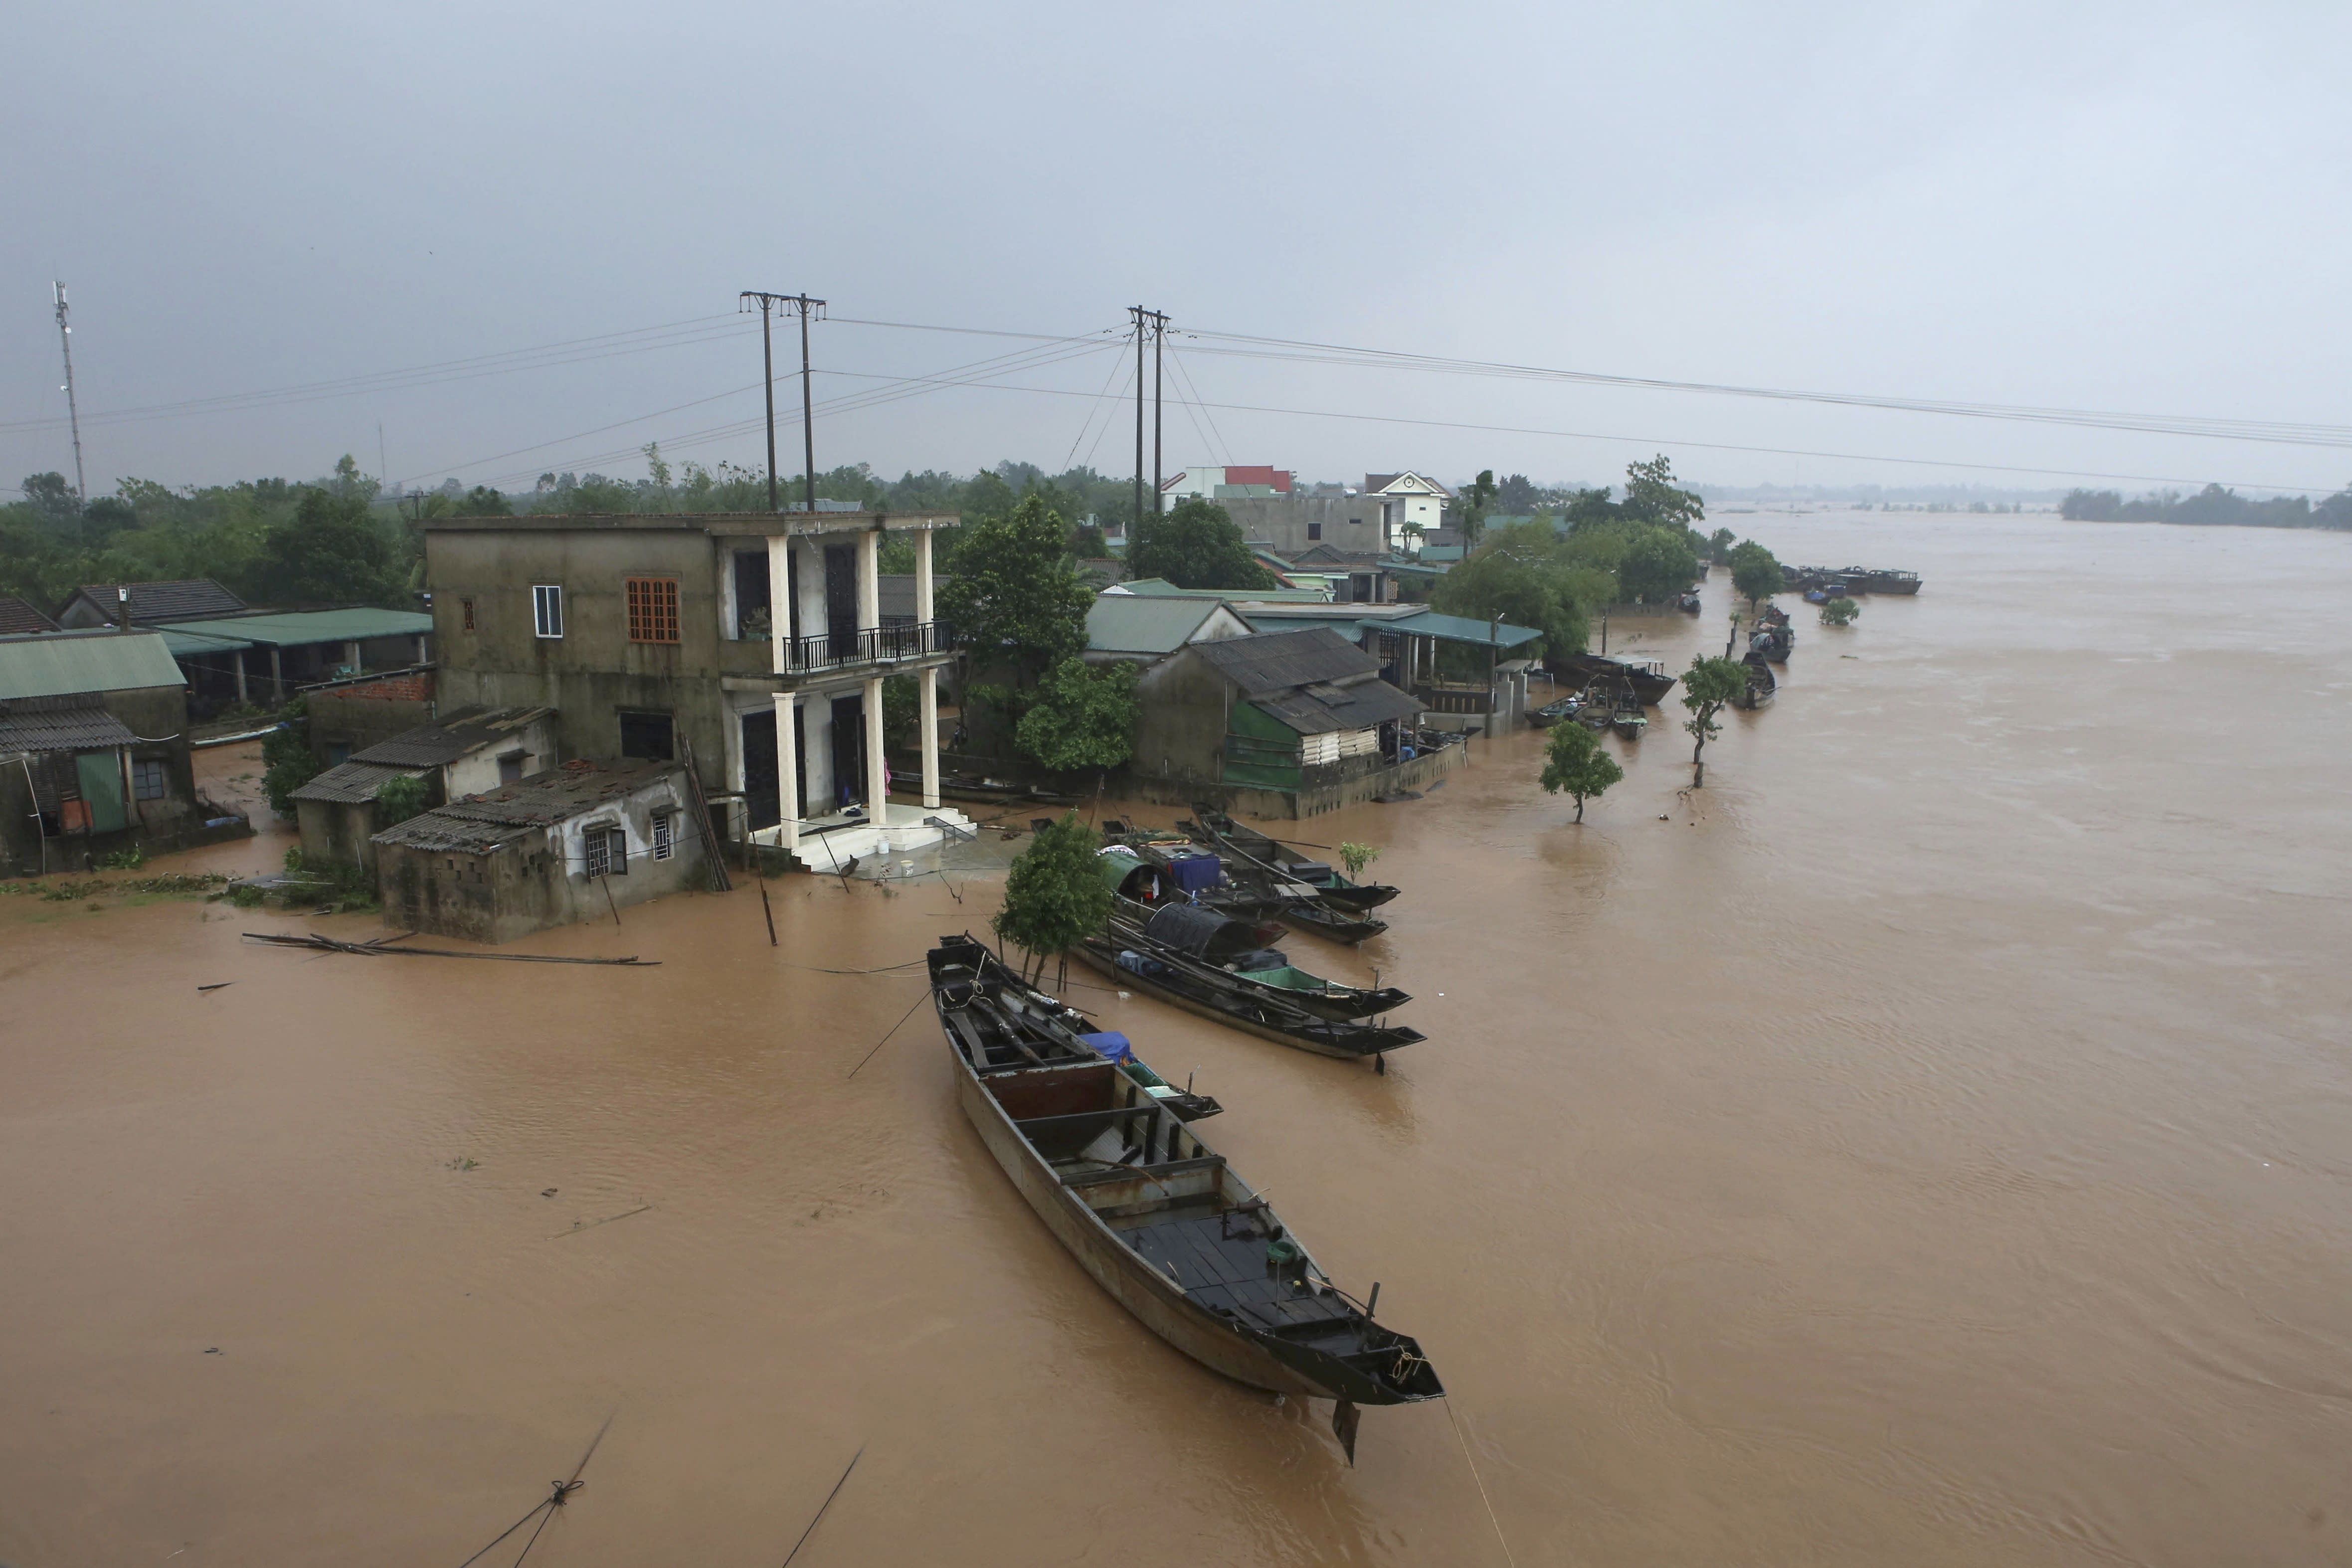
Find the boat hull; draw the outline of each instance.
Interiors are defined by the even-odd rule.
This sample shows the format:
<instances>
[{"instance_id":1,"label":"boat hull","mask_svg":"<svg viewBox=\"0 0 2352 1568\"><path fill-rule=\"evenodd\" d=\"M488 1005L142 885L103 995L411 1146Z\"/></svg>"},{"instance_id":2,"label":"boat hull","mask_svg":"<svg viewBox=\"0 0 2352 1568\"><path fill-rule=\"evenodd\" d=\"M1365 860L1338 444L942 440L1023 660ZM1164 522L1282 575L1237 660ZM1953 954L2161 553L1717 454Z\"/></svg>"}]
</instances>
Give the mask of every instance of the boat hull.
<instances>
[{"instance_id":1,"label":"boat hull","mask_svg":"<svg viewBox=\"0 0 2352 1568\"><path fill-rule=\"evenodd\" d=\"M1678 678L1601 655L1573 653L1557 661L1572 673L1591 681L1612 681L1622 676L1636 697L1644 706L1659 706L1675 684Z\"/></svg>"},{"instance_id":2,"label":"boat hull","mask_svg":"<svg viewBox=\"0 0 2352 1568\"><path fill-rule=\"evenodd\" d=\"M1087 1273L1144 1325L1181 1353L1231 1379L1267 1391L1304 1396L1334 1397L1334 1392L1284 1364L1256 1342L1190 1302L1180 1290L1125 1244L1037 1157L975 1075L958 1059L958 1102L991 1155L1023 1198Z\"/></svg>"},{"instance_id":3,"label":"boat hull","mask_svg":"<svg viewBox=\"0 0 2352 1568\"><path fill-rule=\"evenodd\" d=\"M1335 1060L1358 1061L1418 1041L1419 1036L1363 1050L1292 1034L1219 1008L1170 987L1153 977L1118 967L1114 956L1087 943L1070 949L1073 956L1127 988L1188 1012L1279 1045Z\"/></svg>"}]
</instances>

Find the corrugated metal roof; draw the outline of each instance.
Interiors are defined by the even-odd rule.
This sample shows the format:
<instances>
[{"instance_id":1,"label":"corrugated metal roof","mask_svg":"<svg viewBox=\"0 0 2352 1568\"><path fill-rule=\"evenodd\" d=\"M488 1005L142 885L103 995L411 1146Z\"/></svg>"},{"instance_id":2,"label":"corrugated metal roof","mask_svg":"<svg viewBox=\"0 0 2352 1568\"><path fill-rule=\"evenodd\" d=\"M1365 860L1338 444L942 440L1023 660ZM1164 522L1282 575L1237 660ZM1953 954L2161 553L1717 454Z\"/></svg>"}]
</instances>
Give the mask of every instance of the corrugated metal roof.
<instances>
[{"instance_id":1,"label":"corrugated metal roof","mask_svg":"<svg viewBox=\"0 0 2352 1568\"><path fill-rule=\"evenodd\" d=\"M1321 589L1261 589L1243 590L1181 589L1161 578L1136 579L1120 584L1112 591L1141 597L1213 599L1247 598L1253 601L1270 601L1328 602L1328 591Z\"/></svg>"},{"instance_id":2,"label":"corrugated metal roof","mask_svg":"<svg viewBox=\"0 0 2352 1568\"><path fill-rule=\"evenodd\" d=\"M118 591L128 588L130 614L133 622L143 624L246 612L245 601L212 580L178 580L134 583L83 585L76 594L111 620L122 613Z\"/></svg>"},{"instance_id":3,"label":"corrugated metal roof","mask_svg":"<svg viewBox=\"0 0 2352 1568\"><path fill-rule=\"evenodd\" d=\"M152 632L87 634L55 633L0 639L0 699L184 685L185 680L162 636Z\"/></svg>"},{"instance_id":4,"label":"corrugated metal roof","mask_svg":"<svg viewBox=\"0 0 2352 1568\"><path fill-rule=\"evenodd\" d=\"M290 793L290 799L337 803L360 803L373 800L381 785L388 779L419 777L424 769L386 766L351 760L327 770Z\"/></svg>"},{"instance_id":5,"label":"corrugated metal roof","mask_svg":"<svg viewBox=\"0 0 2352 1568\"><path fill-rule=\"evenodd\" d=\"M1326 626L1197 643L1193 650L1252 696L1319 682L1343 682L1350 678L1377 673L1380 662Z\"/></svg>"},{"instance_id":6,"label":"corrugated metal roof","mask_svg":"<svg viewBox=\"0 0 2352 1568\"><path fill-rule=\"evenodd\" d=\"M1251 706L1303 735L1365 729L1391 720L1409 720L1417 717L1423 706L1412 696L1382 681L1366 680L1343 687L1318 685L1254 699Z\"/></svg>"},{"instance_id":7,"label":"corrugated metal roof","mask_svg":"<svg viewBox=\"0 0 2352 1568\"><path fill-rule=\"evenodd\" d=\"M355 753L352 760L403 768L424 768L446 765L484 747L510 738L519 731L555 711L548 706L492 708L478 705L455 711L436 722L416 727Z\"/></svg>"},{"instance_id":8,"label":"corrugated metal roof","mask_svg":"<svg viewBox=\"0 0 2352 1568\"><path fill-rule=\"evenodd\" d=\"M0 634L16 634L36 633L57 630L56 622L34 606L20 599L0 595Z\"/></svg>"},{"instance_id":9,"label":"corrugated metal roof","mask_svg":"<svg viewBox=\"0 0 2352 1568\"><path fill-rule=\"evenodd\" d=\"M1541 635L1540 631L1504 622L1493 629L1488 622L1429 612L1387 623L1388 630L1449 642L1502 648L1517 647Z\"/></svg>"},{"instance_id":10,"label":"corrugated metal roof","mask_svg":"<svg viewBox=\"0 0 2352 1568\"><path fill-rule=\"evenodd\" d=\"M1183 645L1217 610L1221 601L1213 598L1164 598L1108 594L1097 596L1087 614L1088 650L1092 652L1165 654Z\"/></svg>"},{"instance_id":11,"label":"corrugated metal roof","mask_svg":"<svg viewBox=\"0 0 2352 1568\"><path fill-rule=\"evenodd\" d=\"M485 853L515 838L583 813L684 773L681 764L659 761L607 764L576 760L491 791L461 798L375 834L372 841L380 845L413 847L436 852Z\"/></svg>"},{"instance_id":12,"label":"corrugated metal roof","mask_svg":"<svg viewBox=\"0 0 2352 1568\"><path fill-rule=\"evenodd\" d=\"M71 752L117 749L133 746L139 738L117 717L104 709L95 693L67 698L33 699L0 705L0 754L14 752Z\"/></svg>"},{"instance_id":13,"label":"corrugated metal roof","mask_svg":"<svg viewBox=\"0 0 2352 1568\"><path fill-rule=\"evenodd\" d=\"M433 618L425 612L362 608L338 610L236 615L217 620L159 623L163 630L209 638L246 639L259 646L289 646L430 633Z\"/></svg>"}]
</instances>

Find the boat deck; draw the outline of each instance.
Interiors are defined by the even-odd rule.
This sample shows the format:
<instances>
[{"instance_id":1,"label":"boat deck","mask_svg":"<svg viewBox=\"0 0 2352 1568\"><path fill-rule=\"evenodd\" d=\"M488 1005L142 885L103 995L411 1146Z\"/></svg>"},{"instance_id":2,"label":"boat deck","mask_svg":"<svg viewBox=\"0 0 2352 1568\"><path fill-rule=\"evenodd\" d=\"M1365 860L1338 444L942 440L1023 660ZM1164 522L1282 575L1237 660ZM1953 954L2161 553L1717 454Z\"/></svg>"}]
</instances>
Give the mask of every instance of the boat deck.
<instances>
[{"instance_id":1,"label":"boat deck","mask_svg":"<svg viewBox=\"0 0 2352 1568\"><path fill-rule=\"evenodd\" d=\"M1312 1331L1318 1325L1328 1325L1335 1344L1320 1347L1343 1352L1359 1348L1353 1310L1336 1294L1297 1291L1289 1279L1267 1273L1267 1238L1246 1220L1229 1223L1213 1211L1174 1215L1164 1211L1138 1218L1141 1223L1111 1222L1140 1257L1173 1279L1198 1305L1240 1317L1252 1325L1298 1343L1314 1344L1322 1337Z\"/></svg>"}]
</instances>

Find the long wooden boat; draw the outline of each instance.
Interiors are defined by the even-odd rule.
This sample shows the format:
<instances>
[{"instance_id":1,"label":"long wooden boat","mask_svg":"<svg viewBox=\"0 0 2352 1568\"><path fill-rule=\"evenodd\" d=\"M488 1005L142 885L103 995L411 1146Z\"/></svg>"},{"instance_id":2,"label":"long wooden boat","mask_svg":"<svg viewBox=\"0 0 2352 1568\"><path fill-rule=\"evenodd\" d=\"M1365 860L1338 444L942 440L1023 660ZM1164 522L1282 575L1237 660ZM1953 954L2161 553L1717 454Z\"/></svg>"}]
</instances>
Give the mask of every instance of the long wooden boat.
<instances>
[{"instance_id":1,"label":"long wooden boat","mask_svg":"<svg viewBox=\"0 0 2352 1568\"><path fill-rule=\"evenodd\" d=\"M1662 663L1655 661L1633 662L1591 653L1574 653L1556 656L1548 662L1567 673L1581 677L1589 685L1598 682L1612 685L1622 678L1644 706L1659 706L1678 680L1665 671Z\"/></svg>"},{"instance_id":2,"label":"long wooden boat","mask_svg":"<svg viewBox=\"0 0 2352 1568\"><path fill-rule=\"evenodd\" d=\"M1735 706L1745 710L1755 710L1771 703L1777 692L1777 680L1772 672L1769 662L1761 653L1751 652L1742 659L1748 676L1747 689L1739 698L1735 699Z\"/></svg>"},{"instance_id":3,"label":"long wooden boat","mask_svg":"<svg viewBox=\"0 0 2352 1568\"><path fill-rule=\"evenodd\" d=\"M1838 574L1843 578L1850 592L1864 592L1875 594L1916 595L1920 590L1921 580L1916 572L1893 569L1866 569L1850 566Z\"/></svg>"},{"instance_id":4,"label":"long wooden boat","mask_svg":"<svg viewBox=\"0 0 2352 1568\"><path fill-rule=\"evenodd\" d=\"M1279 1008L1297 1008L1322 1019L1343 1022L1387 1013L1412 1001L1412 995L1393 987L1355 987L1320 977L1299 968L1271 945L1275 928L1232 919L1201 906L1181 904L1150 904L1123 896L1115 897L1115 915L1124 925L1139 927L1162 953L1171 948L1186 958L1220 971L1246 994Z\"/></svg>"},{"instance_id":5,"label":"long wooden boat","mask_svg":"<svg viewBox=\"0 0 2352 1568\"><path fill-rule=\"evenodd\" d=\"M1269 1392L1339 1400L1333 1422L1352 1455L1355 1406L1412 1403L1444 1396L1443 1385L1417 1343L1374 1322L1378 1286L1364 1301L1341 1291L1266 1201L1197 1134L1098 1058L1036 1060L1029 994L984 946L967 936L944 938L928 958L936 1009L957 1069L958 1101L1002 1170L1073 1258L1115 1299L1172 1346L1230 1378Z\"/></svg>"},{"instance_id":6,"label":"long wooden boat","mask_svg":"<svg viewBox=\"0 0 2352 1568\"><path fill-rule=\"evenodd\" d=\"M1392 900L1401 890L1390 884L1356 883L1328 865L1207 805L1194 804L1195 820L1179 822L1177 827L1200 841L1313 888L1317 900L1335 909L1360 914Z\"/></svg>"},{"instance_id":7,"label":"long wooden boat","mask_svg":"<svg viewBox=\"0 0 2352 1568\"><path fill-rule=\"evenodd\" d=\"M1266 988L1249 985L1213 964L1148 936L1145 926L1113 916L1103 934L1087 938L1070 953L1125 987L1272 1042L1339 1060L1360 1060L1425 1040L1426 1037L1410 1027L1380 1025L1320 1017L1291 998L1269 995Z\"/></svg>"},{"instance_id":8,"label":"long wooden boat","mask_svg":"<svg viewBox=\"0 0 2352 1568\"><path fill-rule=\"evenodd\" d=\"M1177 874L1176 883L1196 903L1236 919L1277 918L1296 927L1351 946L1388 930L1387 923L1377 918L1324 904L1314 887L1241 855L1192 852L1216 863L1217 881L1196 888L1182 881L1184 854L1171 852L1163 845L1147 841L1131 843L1134 852Z\"/></svg>"}]
</instances>

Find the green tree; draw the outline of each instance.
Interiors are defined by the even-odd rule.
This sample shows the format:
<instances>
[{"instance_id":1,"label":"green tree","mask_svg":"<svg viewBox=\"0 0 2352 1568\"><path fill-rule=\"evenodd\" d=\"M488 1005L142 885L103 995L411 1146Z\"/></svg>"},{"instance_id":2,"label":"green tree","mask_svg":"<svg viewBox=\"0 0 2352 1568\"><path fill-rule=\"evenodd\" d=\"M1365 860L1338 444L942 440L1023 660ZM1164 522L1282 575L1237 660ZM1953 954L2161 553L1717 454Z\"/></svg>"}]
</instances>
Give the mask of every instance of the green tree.
<instances>
[{"instance_id":1,"label":"green tree","mask_svg":"<svg viewBox=\"0 0 2352 1568\"><path fill-rule=\"evenodd\" d=\"M1748 674L1743 663L1727 657L1696 656L1683 678L1683 704L1692 715L1683 727L1694 738L1694 788L1704 785L1703 750L1706 744L1719 733L1718 716L1723 707L1738 700L1747 691Z\"/></svg>"},{"instance_id":2,"label":"green tree","mask_svg":"<svg viewBox=\"0 0 2352 1568\"><path fill-rule=\"evenodd\" d=\"M1823 604L1820 615L1821 624L1834 627L1843 627L1851 624L1861 614L1861 606L1850 597L1841 596Z\"/></svg>"},{"instance_id":3,"label":"green tree","mask_svg":"<svg viewBox=\"0 0 2352 1568\"><path fill-rule=\"evenodd\" d=\"M1199 497L1184 498L1165 514L1150 514L1137 523L1130 533L1126 559L1130 573L1137 578L1162 578L1181 589L1260 590L1275 587L1273 577L1253 558L1240 529L1224 508Z\"/></svg>"},{"instance_id":4,"label":"green tree","mask_svg":"<svg viewBox=\"0 0 2352 1568\"><path fill-rule=\"evenodd\" d=\"M513 507L500 491L478 485L455 503L454 515L464 517L513 516Z\"/></svg>"},{"instance_id":5,"label":"green tree","mask_svg":"<svg viewBox=\"0 0 2352 1568\"><path fill-rule=\"evenodd\" d=\"M1785 578L1780 564L1769 549L1752 539L1743 541L1732 550L1730 561L1734 586L1737 592L1748 599L1752 613L1759 601L1769 599L1785 586Z\"/></svg>"},{"instance_id":6,"label":"green tree","mask_svg":"<svg viewBox=\"0 0 2352 1568\"><path fill-rule=\"evenodd\" d=\"M951 574L938 591L939 612L965 639L980 669L1011 669L1021 685L1032 685L1038 674L1081 652L1087 643L1086 617L1092 598L1070 567L1065 552L1066 528L1062 518L1033 496L998 516L963 524Z\"/></svg>"},{"instance_id":7,"label":"green tree","mask_svg":"<svg viewBox=\"0 0 2352 1568\"><path fill-rule=\"evenodd\" d=\"M1060 771L1118 767L1130 758L1137 715L1138 666L1123 661L1098 668L1087 665L1081 657L1071 657L1055 665L1040 682L1035 701L1019 721L1015 737L1021 749L1046 768Z\"/></svg>"},{"instance_id":8,"label":"green tree","mask_svg":"<svg viewBox=\"0 0 2352 1568\"><path fill-rule=\"evenodd\" d=\"M1703 497L1676 486L1669 460L1662 454L1649 462L1630 465L1627 470L1626 499L1622 508L1629 514L1653 523L1674 527L1678 530L1705 519Z\"/></svg>"},{"instance_id":9,"label":"green tree","mask_svg":"<svg viewBox=\"0 0 2352 1568\"><path fill-rule=\"evenodd\" d=\"M379 786L376 796L378 831L383 831L421 814L428 806L428 787L424 778L404 775L388 778Z\"/></svg>"},{"instance_id":10,"label":"green tree","mask_svg":"<svg viewBox=\"0 0 2352 1568\"><path fill-rule=\"evenodd\" d=\"M1461 512L1458 519L1465 549L1474 549L1482 538L1486 513L1499 490L1490 469L1481 471L1463 493Z\"/></svg>"},{"instance_id":11,"label":"green tree","mask_svg":"<svg viewBox=\"0 0 2352 1568\"><path fill-rule=\"evenodd\" d=\"M1688 543L1685 530L1678 528L1654 527L1643 529L1629 544L1618 565L1619 592L1626 598L1650 603L1663 602L1684 591L1699 575L1699 560Z\"/></svg>"},{"instance_id":12,"label":"green tree","mask_svg":"<svg viewBox=\"0 0 2352 1568\"><path fill-rule=\"evenodd\" d=\"M1056 823L1037 833L1027 849L1011 866L1001 907L990 925L1003 940L1021 947L1035 958L1035 971L1042 973L1045 959L1103 928L1110 912L1112 894L1101 874L1095 856L1100 841L1095 831L1071 811Z\"/></svg>"},{"instance_id":13,"label":"green tree","mask_svg":"<svg viewBox=\"0 0 2352 1568\"><path fill-rule=\"evenodd\" d=\"M282 707L280 726L268 733L263 740L263 790L273 811L282 817L295 814L290 794L323 771L309 745L309 723L305 700L298 695Z\"/></svg>"},{"instance_id":14,"label":"green tree","mask_svg":"<svg viewBox=\"0 0 2352 1568\"><path fill-rule=\"evenodd\" d=\"M1713 564L1724 565L1728 564L1736 538L1734 531L1727 528L1717 528L1708 538L1708 558Z\"/></svg>"},{"instance_id":15,"label":"green tree","mask_svg":"<svg viewBox=\"0 0 2352 1568\"><path fill-rule=\"evenodd\" d=\"M1586 800L1598 798L1624 777L1621 766L1601 746L1598 737L1580 723L1564 722L1552 727L1546 748L1546 763L1539 780L1546 792L1570 794L1576 804L1575 822L1580 823Z\"/></svg>"},{"instance_id":16,"label":"green tree","mask_svg":"<svg viewBox=\"0 0 2352 1568\"><path fill-rule=\"evenodd\" d=\"M1513 624L1536 628L1544 632L1544 651L1557 654L1580 651L1586 646L1591 614L1612 599L1615 585L1605 571L1586 564L1572 549L1563 546L1548 525L1538 521L1497 529L1479 552L1438 578L1430 596L1433 609L1481 621L1499 618Z\"/></svg>"},{"instance_id":17,"label":"green tree","mask_svg":"<svg viewBox=\"0 0 2352 1568\"><path fill-rule=\"evenodd\" d=\"M398 581L405 576L405 562L395 569L392 549L372 517L367 500L337 495L325 488L303 489L292 517L270 527L263 536L263 552L250 580L261 601L269 603L383 601L395 597Z\"/></svg>"}]
</instances>

